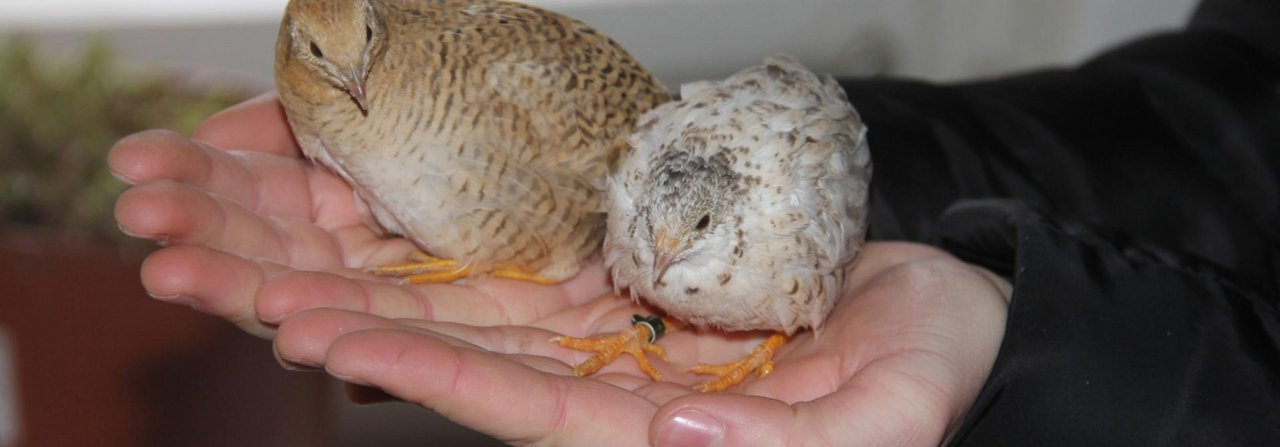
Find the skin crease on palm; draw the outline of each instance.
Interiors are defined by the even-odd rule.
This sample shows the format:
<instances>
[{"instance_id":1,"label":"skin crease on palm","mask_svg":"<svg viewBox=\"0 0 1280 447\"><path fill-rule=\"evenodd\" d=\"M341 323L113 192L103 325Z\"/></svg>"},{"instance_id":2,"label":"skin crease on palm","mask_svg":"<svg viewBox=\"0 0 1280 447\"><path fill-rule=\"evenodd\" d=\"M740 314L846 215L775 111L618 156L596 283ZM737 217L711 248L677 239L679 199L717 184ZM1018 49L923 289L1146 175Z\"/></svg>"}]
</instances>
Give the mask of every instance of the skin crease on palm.
<instances>
[{"instance_id":1,"label":"skin crease on palm","mask_svg":"<svg viewBox=\"0 0 1280 447\"><path fill-rule=\"evenodd\" d=\"M277 355L290 368L321 368L348 382L372 386L513 444L568 445L938 445L961 418L988 376L1002 337L1010 288L1006 281L930 247L905 243L867 243L838 303L819 334L803 332L777 353L777 371L764 379L751 379L729 393L698 395L688 387L701 379L680 372L687 364L723 362L742 355L767 334L730 336L684 330L665 337L669 360L654 362L669 380L654 384L630 362L617 362L589 379L572 377L570 370L588 355L545 342L555 334L582 336L626 328L632 314L653 311L613 295L604 270L593 260L572 280L551 287L495 278L439 285L400 285L363 273L366 267L403 259L415 247L404 239L380 240L365 226L350 188L329 172L302 160L274 96L263 96L212 117L189 139L166 131L143 132L120 141L110 155L111 170L131 187L118 199L116 213L122 231L163 245L142 264L142 283L156 299L187 305L230 321L261 337L274 338Z\"/></svg>"}]
</instances>

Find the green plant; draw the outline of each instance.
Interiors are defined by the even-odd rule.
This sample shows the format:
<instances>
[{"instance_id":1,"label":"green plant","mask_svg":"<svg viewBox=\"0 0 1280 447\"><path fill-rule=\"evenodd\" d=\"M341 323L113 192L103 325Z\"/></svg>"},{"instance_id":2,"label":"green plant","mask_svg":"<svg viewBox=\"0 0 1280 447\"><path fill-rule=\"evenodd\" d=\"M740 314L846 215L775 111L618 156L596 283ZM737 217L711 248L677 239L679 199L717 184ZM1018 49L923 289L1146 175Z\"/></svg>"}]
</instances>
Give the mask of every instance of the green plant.
<instances>
[{"instance_id":1,"label":"green plant","mask_svg":"<svg viewBox=\"0 0 1280 447\"><path fill-rule=\"evenodd\" d=\"M112 217L113 202L124 187L106 168L106 154L113 143L127 134L150 128L170 128L188 134L204 117L243 99L243 95L222 91L197 91L158 74L118 70L110 47L98 41L91 42L77 60L60 63L47 62L29 39L14 37L0 40L0 224L37 226L69 239L118 244L125 241Z\"/></svg>"}]
</instances>

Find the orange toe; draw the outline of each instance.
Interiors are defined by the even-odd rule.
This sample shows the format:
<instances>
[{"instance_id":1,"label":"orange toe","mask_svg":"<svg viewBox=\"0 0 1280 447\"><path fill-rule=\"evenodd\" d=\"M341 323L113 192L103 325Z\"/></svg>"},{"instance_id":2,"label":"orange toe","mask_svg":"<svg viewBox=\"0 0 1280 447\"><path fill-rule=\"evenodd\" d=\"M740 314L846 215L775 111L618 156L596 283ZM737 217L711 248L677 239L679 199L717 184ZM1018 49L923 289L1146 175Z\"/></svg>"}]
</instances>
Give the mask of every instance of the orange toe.
<instances>
[{"instance_id":1,"label":"orange toe","mask_svg":"<svg viewBox=\"0 0 1280 447\"><path fill-rule=\"evenodd\" d=\"M775 333L764 342L757 346L747 357L734 362L717 365L697 365L686 371L697 374L718 376L716 380L700 384L694 387L699 392L715 392L729 389L745 380L748 375L754 372L760 377L767 376L774 368L773 356L776 352L787 340L787 336L782 333Z\"/></svg>"}]
</instances>

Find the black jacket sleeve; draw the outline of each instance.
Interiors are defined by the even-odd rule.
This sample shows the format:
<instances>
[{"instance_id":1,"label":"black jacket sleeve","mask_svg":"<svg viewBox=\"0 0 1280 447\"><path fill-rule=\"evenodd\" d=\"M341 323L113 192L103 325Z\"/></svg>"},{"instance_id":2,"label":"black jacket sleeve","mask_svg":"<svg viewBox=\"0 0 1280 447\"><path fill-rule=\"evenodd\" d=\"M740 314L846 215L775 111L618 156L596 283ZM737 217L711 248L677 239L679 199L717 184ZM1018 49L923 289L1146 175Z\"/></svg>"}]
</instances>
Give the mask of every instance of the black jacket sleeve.
<instances>
[{"instance_id":1,"label":"black jacket sleeve","mask_svg":"<svg viewBox=\"0 0 1280 447\"><path fill-rule=\"evenodd\" d=\"M1004 271L1015 285L1005 337L992 373L951 444L970 446L1026 445L1133 446L1172 445L1280 445L1280 318L1273 295L1267 296L1226 276L1219 267L1081 224L1057 221L1011 200L968 200L951 207L940 220L942 245L966 259Z\"/></svg>"},{"instance_id":2,"label":"black jacket sleeve","mask_svg":"<svg viewBox=\"0 0 1280 447\"><path fill-rule=\"evenodd\" d=\"M913 240L942 246L963 259L986 266L1010 279L1015 287L1005 338L991 377L953 439L953 445L1280 445L1280 295L1276 294L1280 272L1280 1L1206 0L1185 30L1145 38L1105 53L1078 67L948 86L888 79L845 79L841 83L866 122L876 171L872 189L871 238Z\"/></svg>"}]
</instances>

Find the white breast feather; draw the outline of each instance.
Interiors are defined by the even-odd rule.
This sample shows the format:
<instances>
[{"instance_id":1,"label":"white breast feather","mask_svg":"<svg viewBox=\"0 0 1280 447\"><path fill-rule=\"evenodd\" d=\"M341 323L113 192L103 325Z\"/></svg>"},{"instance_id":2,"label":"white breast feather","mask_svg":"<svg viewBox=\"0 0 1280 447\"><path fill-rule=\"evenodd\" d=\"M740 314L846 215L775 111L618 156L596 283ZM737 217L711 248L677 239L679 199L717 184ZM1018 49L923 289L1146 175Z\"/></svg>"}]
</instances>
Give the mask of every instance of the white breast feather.
<instances>
[{"instance_id":1,"label":"white breast feather","mask_svg":"<svg viewBox=\"0 0 1280 447\"><path fill-rule=\"evenodd\" d=\"M743 71L723 81L704 81L683 86L681 103L668 103L643 115L631 140L633 150L610 179L608 198L609 224L604 253L618 289L627 287L686 322L732 330L768 329L788 331L818 326L834 304L839 292L838 275L856 256L865 232L865 200L870 171L863 124L832 78L822 80L790 58L770 58L766 64ZM725 261L734 242L727 234L707 234L707 241L719 247L683 262L680 270L673 267L664 281L673 284L663 290L653 291L650 242L641 239L645 231L630 232L639 216L636 203L646 192L643 184L665 147L669 150L690 150L705 158L725 150L736 150L733 171L767 178L771 187L759 186L737 201L735 212L745 216L744 229L753 259L735 267L734 281L716 291L691 298L680 293L682 281L700 285L716 283L706 276L731 267ZM764 300L784 294L786 285L768 281L770 277L821 278L826 296L805 307L785 299ZM797 234L814 242L813 258L768 268L769 252L793 243ZM710 141L705 147L691 147L680 143L700 139ZM803 217L798 221L787 218L795 212Z\"/></svg>"}]
</instances>

